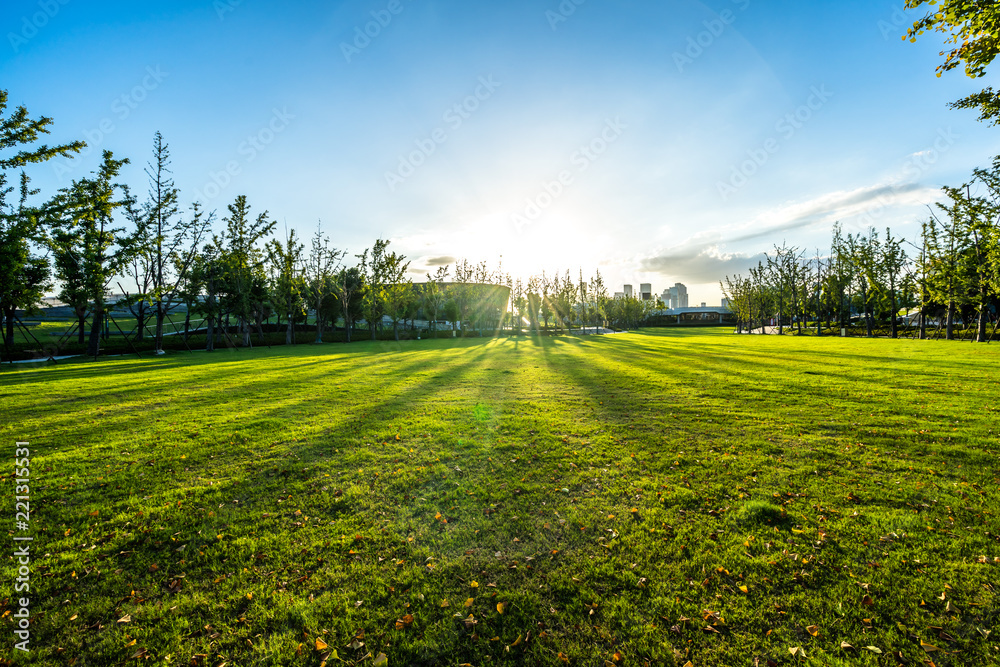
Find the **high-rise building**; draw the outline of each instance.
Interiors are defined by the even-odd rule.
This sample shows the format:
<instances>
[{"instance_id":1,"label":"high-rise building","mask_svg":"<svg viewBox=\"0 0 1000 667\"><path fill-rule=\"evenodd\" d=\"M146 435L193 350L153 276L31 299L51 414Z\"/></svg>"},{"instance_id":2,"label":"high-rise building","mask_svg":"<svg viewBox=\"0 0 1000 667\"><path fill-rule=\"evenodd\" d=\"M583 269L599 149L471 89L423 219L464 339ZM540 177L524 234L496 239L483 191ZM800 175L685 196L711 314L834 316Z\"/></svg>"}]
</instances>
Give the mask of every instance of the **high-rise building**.
<instances>
[{"instance_id":1,"label":"high-rise building","mask_svg":"<svg viewBox=\"0 0 1000 667\"><path fill-rule=\"evenodd\" d=\"M671 309L684 308L688 307L688 294L686 286L680 283L676 283L674 287L664 290L663 297L664 302L667 307Z\"/></svg>"},{"instance_id":2,"label":"high-rise building","mask_svg":"<svg viewBox=\"0 0 1000 667\"><path fill-rule=\"evenodd\" d=\"M624 285L624 293L625 297L631 298L633 295L633 286L629 284L625 284L627 285Z\"/></svg>"},{"instance_id":3,"label":"high-rise building","mask_svg":"<svg viewBox=\"0 0 1000 667\"><path fill-rule=\"evenodd\" d=\"M686 286L680 283L676 283L674 289L677 289L677 299L678 305L675 307L682 308L689 308L688 293Z\"/></svg>"},{"instance_id":4,"label":"high-rise building","mask_svg":"<svg viewBox=\"0 0 1000 667\"><path fill-rule=\"evenodd\" d=\"M640 298L645 301L652 300L652 289L651 284L640 284Z\"/></svg>"}]
</instances>

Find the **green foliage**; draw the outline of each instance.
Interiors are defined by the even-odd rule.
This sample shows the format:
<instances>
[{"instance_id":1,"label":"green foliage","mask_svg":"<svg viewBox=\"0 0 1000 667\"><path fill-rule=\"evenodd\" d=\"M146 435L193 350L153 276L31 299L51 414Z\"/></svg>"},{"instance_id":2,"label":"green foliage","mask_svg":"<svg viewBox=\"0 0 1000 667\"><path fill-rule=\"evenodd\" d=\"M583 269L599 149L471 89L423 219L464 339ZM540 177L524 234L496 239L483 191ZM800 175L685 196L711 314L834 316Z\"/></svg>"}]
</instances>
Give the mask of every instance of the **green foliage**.
<instances>
[{"instance_id":1,"label":"green foliage","mask_svg":"<svg viewBox=\"0 0 1000 667\"><path fill-rule=\"evenodd\" d=\"M987 68L1000 52L1000 6L992 0L906 0L906 9L916 9L928 4L932 8L924 17L916 21L903 38L915 42L917 37L927 31L944 33L947 50L940 53L946 59L937 68L938 76L963 64L966 73L971 79L985 76ZM953 104L952 108L979 108L981 115L980 120L988 121L992 124L1000 123L1000 100L990 87L980 93L969 96Z\"/></svg>"}]
</instances>

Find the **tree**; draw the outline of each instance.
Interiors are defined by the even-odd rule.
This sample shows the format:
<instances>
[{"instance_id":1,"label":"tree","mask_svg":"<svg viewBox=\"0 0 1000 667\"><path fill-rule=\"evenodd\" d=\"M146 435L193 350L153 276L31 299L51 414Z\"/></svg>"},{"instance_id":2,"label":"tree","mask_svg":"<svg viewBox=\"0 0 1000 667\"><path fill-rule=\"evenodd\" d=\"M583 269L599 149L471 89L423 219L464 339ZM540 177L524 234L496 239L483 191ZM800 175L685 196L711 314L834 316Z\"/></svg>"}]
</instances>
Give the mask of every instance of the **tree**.
<instances>
[{"instance_id":1,"label":"tree","mask_svg":"<svg viewBox=\"0 0 1000 667\"><path fill-rule=\"evenodd\" d=\"M344 267L336 274L334 290L344 319L346 335L346 342L350 344L352 331L355 322L358 318L363 317L363 306L365 294L365 279L363 271L358 267Z\"/></svg>"},{"instance_id":2,"label":"tree","mask_svg":"<svg viewBox=\"0 0 1000 667\"><path fill-rule=\"evenodd\" d=\"M156 318L155 335L155 349L162 352L165 317L182 302L180 293L187 274L198 253L198 249L212 225L214 212L206 215L198 202L194 204L190 218L180 217L178 204L179 192L171 177L169 149L160 132L154 134L153 160L145 167L149 185L148 197L142 212L141 236L138 255L142 257L143 279L148 288L140 288L140 293L153 309Z\"/></svg>"},{"instance_id":3,"label":"tree","mask_svg":"<svg viewBox=\"0 0 1000 667\"><path fill-rule=\"evenodd\" d=\"M445 299L445 292L443 284L449 273L449 266L439 267L433 277L428 272L427 277L427 282L422 293L422 303L425 315L430 321L430 327L432 334L436 333L436 327L438 316L441 312Z\"/></svg>"},{"instance_id":4,"label":"tree","mask_svg":"<svg viewBox=\"0 0 1000 667\"><path fill-rule=\"evenodd\" d=\"M285 244L275 238L266 245L271 273L270 288L270 300L275 309L287 318L286 337L286 346L294 343L294 322L305 314L306 309L307 283L302 267L304 246L296 237L294 228L288 232Z\"/></svg>"},{"instance_id":5,"label":"tree","mask_svg":"<svg viewBox=\"0 0 1000 667\"><path fill-rule=\"evenodd\" d=\"M315 309L317 333L315 343L322 343L323 328L326 312L325 303L329 301L335 289L334 277L340 267L340 262L347 252L331 247L329 238L323 235L319 225L312 241L310 254L305 267L305 278L310 300Z\"/></svg>"},{"instance_id":6,"label":"tree","mask_svg":"<svg viewBox=\"0 0 1000 667\"><path fill-rule=\"evenodd\" d=\"M19 106L7 115L9 92L0 89L0 311L5 319L7 344L11 343L16 309L34 306L48 286L49 273L47 260L32 253L32 244L44 241L41 227L44 217L41 211L29 205L29 198L39 192L30 188L30 180L24 169L27 165L41 163L58 156L69 158L86 146L80 141L53 146L44 145L26 148L38 140L41 135L50 133L52 118L44 117L32 119L24 106ZM7 198L14 190L14 186L8 184L8 171L20 170L19 199L10 203ZM12 155L5 152L11 149L18 151Z\"/></svg>"},{"instance_id":7,"label":"tree","mask_svg":"<svg viewBox=\"0 0 1000 667\"><path fill-rule=\"evenodd\" d=\"M94 306L88 350L89 355L95 356L99 353L101 326L106 315L105 294L112 279L120 274L134 250L135 238L125 233L125 228L115 226L116 210L128 204L129 196L126 188L113 182L128 159L115 160L111 151L104 151L102 164L93 177L75 181L70 188L64 188L48 207L55 231L53 249L57 257L57 267L73 267L74 279L79 281L79 289ZM120 199L115 199L119 190L123 193Z\"/></svg>"},{"instance_id":8,"label":"tree","mask_svg":"<svg viewBox=\"0 0 1000 667\"><path fill-rule=\"evenodd\" d=\"M971 78L984 77L987 68L1000 52L1000 6L993 0L906 0L906 9L916 9L926 5L933 6L932 10L922 18L916 21L903 38L915 43L916 37L928 31L945 33L947 49L939 54L946 59L937 68L937 77L964 64L965 73ZM1000 124L1000 92L989 87L949 105L956 109L979 109L980 120L992 124Z\"/></svg>"},{"instance_id":9,"label":"tree","mask_svg":"<svg viewBox=\"0 0 1000 667\"><path fill-rule=\"evenodd\" d=\"M365 280L365 289L362 304L362 310L364 317L368 324L372 341L376 340L376 327L380 325L385 313L385 292L388 281L387 255L386 250L390 242L382 239L377 239L372 248L366 250L357 257L361 260L360 267Z\"/></svg>"},{"instance_id":10,"label":"tree","mask_svg":"<svg viewBox=\"0 0 1000 667\"><path fill-rule=\"evenodd\" d=\"M16 312L18 308L30 309L40 302L45 290L51 289L49 258L32 255L29 244L38 230L38 212L27 205L27 197L38 192L28 188L28 177L22 173L19 203L16 207L7 208L4 204L5 198L13 189L2 189L3 174L0 172L0 249L3 253L0 257L0 271L6 271L0 278L0 311L5 321L4 342L8 350L13 340Z\"/></svg>"},{"instance_id":11,"label":"tree","mask_svg":"<svg viewBox=\"0 0 1000 667\"><path fill-rule=\"evenodd\" d=\"M405 262L405 257L393 252L385 256L385 266L384 270L385 282L384 294L385 310L392 321L393 326L394 340L399 341L398 322L406 316L414 298L412 280L404 278L409 266L409 262Z\"/></svg>"},{"instance_id":12,"label":"tree","mask_svg":"<svg viewBox=\"0 0 1000 667\"><path fill-rule=\"evenodd\" d=\"M264 268L265 256L258 244L269 236L276 224L265 211L252 219L246 195L240 195L228 206L229 216L223 219L227 226L221 236L216 236L213 242L218 251L221 275L213 275L213 279L219 280L219 288L222 295L222 311L236 316L245 347L250 345L250 324L255 321L259 323L265 305L267 292Z\"/></svg>"}]
</instances>

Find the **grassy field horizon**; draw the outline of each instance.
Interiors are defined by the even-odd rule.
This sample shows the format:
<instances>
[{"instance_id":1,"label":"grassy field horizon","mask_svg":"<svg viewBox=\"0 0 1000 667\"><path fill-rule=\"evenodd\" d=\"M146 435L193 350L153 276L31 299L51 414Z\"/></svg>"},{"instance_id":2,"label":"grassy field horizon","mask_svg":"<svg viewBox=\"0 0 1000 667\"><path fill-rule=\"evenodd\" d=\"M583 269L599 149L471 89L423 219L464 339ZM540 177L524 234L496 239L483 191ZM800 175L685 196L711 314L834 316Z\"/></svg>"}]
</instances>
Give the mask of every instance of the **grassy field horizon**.
<instances>
[{"instance_id":1,"label":"grassy field horizon","mask_svg":"<svg viewBox=\"0 0 1000 667\"><path fill-rule=\"evenodd\" d=\"M750 336L683 328L603 336L364 342L71 362L0 370L5 440L31 442L31 657L10 654L14 664L387 665L888 665L892 664L989 665L1000 663L996 625L1000 607L1000 466L997 461L998 347L941 341ZM12 499L15 485L9 466L2 479ZM17 564L8 558L2 576L12 582ZM12 592L1 611L17 610ZM2 619L12 637L12 613Z\"/></svg>"}]
</instances>

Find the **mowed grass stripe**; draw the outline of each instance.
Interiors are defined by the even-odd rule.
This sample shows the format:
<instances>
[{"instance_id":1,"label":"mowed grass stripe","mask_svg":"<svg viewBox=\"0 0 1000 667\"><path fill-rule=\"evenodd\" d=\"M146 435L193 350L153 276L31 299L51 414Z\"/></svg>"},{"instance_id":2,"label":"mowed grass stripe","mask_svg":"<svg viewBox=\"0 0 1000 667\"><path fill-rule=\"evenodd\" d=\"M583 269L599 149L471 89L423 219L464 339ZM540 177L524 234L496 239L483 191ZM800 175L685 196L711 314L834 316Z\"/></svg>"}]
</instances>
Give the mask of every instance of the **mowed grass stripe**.
<instances>
[{"instance_id":1,"label":"mowed grass stripe","mask_svg":"<svg viewBox=\"0 0 1000 667\"><path fill-rule=\"evenodd\" d=\"M31 440L36 558L32 578L33 644L41 661L117 665L133 656L177 664L315 664L387 655L391 664L598 664L620 657L629 664L727 665L789 660L796 646L818 664L882 665L890 654L942 664L995 665L999 543L995 347L940 342L731 336L719 331L664 330L603 337L365 343L181 354L155 359L120 358L0 372L7 440Z\"/></svg>"}]
</instances>

